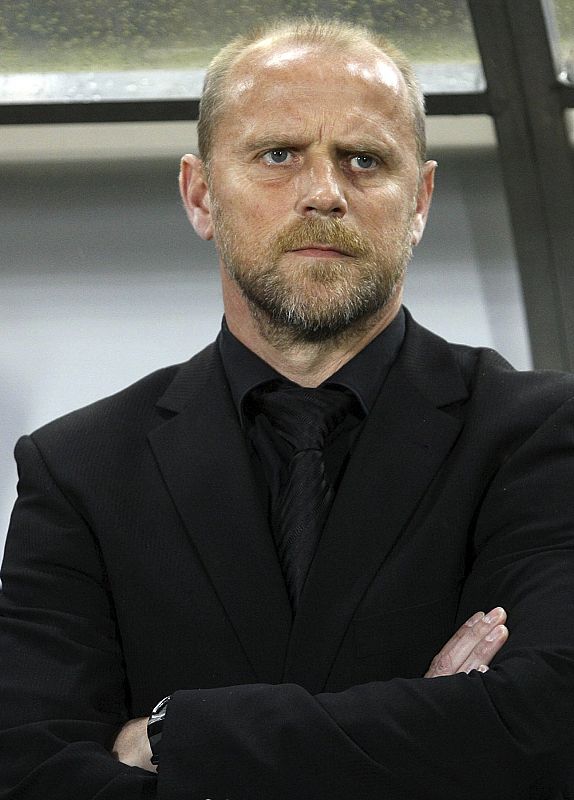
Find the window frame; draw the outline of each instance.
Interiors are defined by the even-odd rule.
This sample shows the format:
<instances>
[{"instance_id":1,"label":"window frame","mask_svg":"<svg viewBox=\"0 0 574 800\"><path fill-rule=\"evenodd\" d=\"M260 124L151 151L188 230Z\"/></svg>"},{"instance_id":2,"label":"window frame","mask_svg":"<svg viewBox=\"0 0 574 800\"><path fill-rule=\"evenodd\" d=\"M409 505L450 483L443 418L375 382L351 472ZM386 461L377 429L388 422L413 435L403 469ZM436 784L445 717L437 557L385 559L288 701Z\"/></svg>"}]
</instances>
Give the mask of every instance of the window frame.
<instances>
[{"instance_id":1,"label":"window frame","mask_svg":"<svg viewBox=\"0 0 574 800\"><path fill-rule=\"evenodd\" d=\"M574 159L567 132L565 109L574 107L574 87L557 74L555 58L557 33L553 24L550 0L467 0L486 81L486 89L477 92L427 93L426 98L428 115L467 115L486 114L493 118L497 135L501 168L520 273L534 365L539 368L553 368L574 371L574 269L572 263L572 236L574 224ZM194 121L199 117L199 99L174 99L0 104L0 125L117 122Z\"/></svg>"}]
</instances>

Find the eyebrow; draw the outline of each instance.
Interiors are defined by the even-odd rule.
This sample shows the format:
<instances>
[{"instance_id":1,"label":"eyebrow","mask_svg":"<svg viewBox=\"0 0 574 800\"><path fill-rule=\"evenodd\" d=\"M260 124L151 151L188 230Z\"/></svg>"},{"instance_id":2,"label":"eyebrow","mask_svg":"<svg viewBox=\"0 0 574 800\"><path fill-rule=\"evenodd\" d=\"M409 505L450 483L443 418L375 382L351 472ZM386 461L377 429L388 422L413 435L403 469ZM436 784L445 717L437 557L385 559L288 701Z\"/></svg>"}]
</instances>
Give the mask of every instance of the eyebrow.
<instances>
[{"instance_id":1,"label":"eyebrow","mask_svg":"<svg viewBox=\"0 0 574 800\"><path fill-rule=\"evenodd\" d=\"M354 142L343 140L335 145L337 150L344 153L369 153L374 152L384 156L394 154L396 150L396 144L391 139L377 139L371 136L364 136ZM240 148L244 152L285 148L300 149L306 147L306 142L283 132L276 135L269 134L259 137L246 140Z\"/></svg>"},{"instance_id":2,"label":"eyebrow","mask_svg":"<svg viewBox=\"0 0 574 800\"><path fill-rule=\"evenodd\" d=\"M271 135L267 134L261 137L246 140L241 146L241 150L248 152L284 147L299 147L304 146L302 142L297 143L296 140L283 133L275 135Z\"/></svg>"}]
</instances>

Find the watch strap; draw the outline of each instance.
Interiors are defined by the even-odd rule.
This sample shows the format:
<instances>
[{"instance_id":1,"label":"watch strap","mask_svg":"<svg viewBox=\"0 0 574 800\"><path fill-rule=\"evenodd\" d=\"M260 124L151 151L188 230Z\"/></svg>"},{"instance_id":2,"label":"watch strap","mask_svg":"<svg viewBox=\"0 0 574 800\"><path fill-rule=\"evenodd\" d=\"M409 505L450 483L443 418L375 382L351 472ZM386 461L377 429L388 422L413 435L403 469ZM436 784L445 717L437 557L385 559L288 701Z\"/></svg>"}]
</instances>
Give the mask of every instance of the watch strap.
<instances>
[{"instance_id":1,"label":"watch strap","mask_svg":"<svg viewBox=\"0 0 574 800\"><path fill-rule=\"evenodd\" d=\"M153 709L147 723L147 733L150 746L152 753L151 764L158 766L160 746L163 732L163 726L167 708L171 695L169 695L161 700Z\"/></svg>"}]
</instances>

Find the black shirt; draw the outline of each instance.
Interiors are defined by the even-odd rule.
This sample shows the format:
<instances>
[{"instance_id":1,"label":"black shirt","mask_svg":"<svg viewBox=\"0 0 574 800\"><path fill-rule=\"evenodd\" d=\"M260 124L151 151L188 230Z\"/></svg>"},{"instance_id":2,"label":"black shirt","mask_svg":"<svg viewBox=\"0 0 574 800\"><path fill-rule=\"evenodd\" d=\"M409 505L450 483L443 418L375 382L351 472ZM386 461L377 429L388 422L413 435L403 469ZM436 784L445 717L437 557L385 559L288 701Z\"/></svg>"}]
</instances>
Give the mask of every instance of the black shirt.
<instances>
[{"instance_id":1,"label":"black shirt","mask_svg":"<svg viewBox=\"0 0 574 800\"><path fill-rule=\"evenodd\" d=\"M402 307L392 323L320 386L335 385L352 394L355 400L347 416L327 441L324 452L326 474L332 486L337 489L355 442L400 349L405 334L405 316ZM250 394L253 389L271 381L279 381L289 385L296 385L283 376L244 345L232 334L223 318L221 331L217 341L227 379L242 429L246 436L254 470L268 518L271 524L271 493L276 491L287 456L281 437L268 430L274 445L271 466L264 467L252 443L253 421L250 405Z\"/></svg>"}]
</instances>

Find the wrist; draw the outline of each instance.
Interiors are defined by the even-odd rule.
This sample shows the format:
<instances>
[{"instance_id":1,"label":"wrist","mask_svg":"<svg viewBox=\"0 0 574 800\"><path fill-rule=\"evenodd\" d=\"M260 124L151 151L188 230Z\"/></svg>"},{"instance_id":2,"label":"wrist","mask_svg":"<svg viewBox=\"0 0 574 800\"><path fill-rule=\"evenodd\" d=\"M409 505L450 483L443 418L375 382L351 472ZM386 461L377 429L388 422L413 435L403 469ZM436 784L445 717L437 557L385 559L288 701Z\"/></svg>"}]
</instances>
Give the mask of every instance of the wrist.
<instances>
[{"instance_id":1,"label":"wrist","mask_svg":"<svg viewBox=\"0 0 574 800\"><path fill-rule=\"evenodd\" d=\"M112 747L112 753L117 760L129 766L139 767L155 773L155 768L151 763L152 754L147 735L147 716L130 720L122 727L118 734Z\"/></svg>"}]
</instances>

